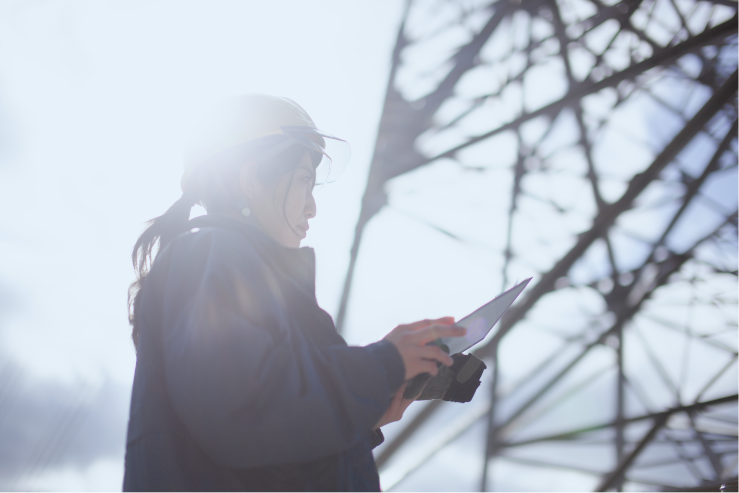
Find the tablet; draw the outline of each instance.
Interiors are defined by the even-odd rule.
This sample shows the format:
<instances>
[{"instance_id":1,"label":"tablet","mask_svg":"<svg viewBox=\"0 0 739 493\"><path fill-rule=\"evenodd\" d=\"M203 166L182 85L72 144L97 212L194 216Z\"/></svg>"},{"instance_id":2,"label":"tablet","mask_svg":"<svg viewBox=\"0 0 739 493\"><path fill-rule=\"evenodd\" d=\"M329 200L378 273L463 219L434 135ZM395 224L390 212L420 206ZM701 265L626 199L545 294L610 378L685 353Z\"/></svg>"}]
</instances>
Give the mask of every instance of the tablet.
<instances>
[{"instance_id":1,"label":"tablet","mask_svg":"<svg viewBox=\"0 0 739 493\"><path fill-rule=\"evenodd\" d=\"M441 338L437 342L446 345L449 349L449 354L456 354L466 350L483 340L527 285L532 278L528 278L499 295L494 299L476 310L472 313L455 323L456 326L466 327L467 332L464 336Z\"/></svg>"}]
</instances>

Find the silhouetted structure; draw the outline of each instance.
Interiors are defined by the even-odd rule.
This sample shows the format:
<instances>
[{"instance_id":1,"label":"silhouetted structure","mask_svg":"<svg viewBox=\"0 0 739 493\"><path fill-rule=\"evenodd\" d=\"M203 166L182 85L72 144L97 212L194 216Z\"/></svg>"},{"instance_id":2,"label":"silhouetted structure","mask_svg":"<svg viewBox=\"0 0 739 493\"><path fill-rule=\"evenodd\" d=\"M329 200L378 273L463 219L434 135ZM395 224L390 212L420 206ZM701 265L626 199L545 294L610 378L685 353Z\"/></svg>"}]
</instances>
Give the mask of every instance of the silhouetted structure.
<instances>
[{"instance_id":1,"label":"silhouetted structure","mask_svg":"<svg viewBox=\"0 0 739 493\"><path fill-rule=\"evenodd\" d=\"M479 395L462 415L440 402L429 403L383 446L377 459L382 469L393 456L393 469L384 475L386 489L414 472L433 476L438 453L465 439L482 455L479 488L594 489L718 490L723 482L736 481L737 467L737 279L737 3L733 1L690 1L512 0L502 1L410 0L398 34L377 141L357 226L336 326L343 326L354 273L365 225L383 208L394 204L386 184L399 177L419 184L408 204L419 204L418 220L459 241L460 249L482 244L502 260L498 274L502 287L538 271L531 288L501 323L495 336L475 354L488 360L490 393ZM424 216L424 208L438 201L456 214ZM525 471L564 482L537 488ZM499 241L479 226L497 222L506 235ZM502 181L508 193L488 197ZM486 440L475 441L473 430L485 430ZM515 469L518 483L504 475Z\"/></svg>"}]
</instances>

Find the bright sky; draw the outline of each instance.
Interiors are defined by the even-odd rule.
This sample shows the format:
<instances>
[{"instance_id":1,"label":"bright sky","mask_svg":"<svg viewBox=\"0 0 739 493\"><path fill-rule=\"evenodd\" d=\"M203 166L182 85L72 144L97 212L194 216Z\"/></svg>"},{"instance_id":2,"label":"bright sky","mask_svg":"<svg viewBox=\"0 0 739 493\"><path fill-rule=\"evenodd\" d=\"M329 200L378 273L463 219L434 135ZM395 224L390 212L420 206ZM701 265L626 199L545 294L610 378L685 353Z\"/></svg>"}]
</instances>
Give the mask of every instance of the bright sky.
<instances>
[{"instance_id":1,"label":"bright sky","mask_svg":"<svg viewBox=\"0 0 739 493\"><path fill-rule=\"evenodd\" d=\"M342 180L317 194L319 215L313 223L307 242L318 250L318 301L335 313L385 91L391 52L401 15L402 2L383 0L356 2L329 1L113 2L87 1L52 2L23 0L0 3L0 202L5 211L0 246L5 261L0 276L0 411L28 417L29 424L15 423L19 442L0 474L0 489L120 489L128 399L135 361L126 312L126 290L133 277L129 254L145 221L164 212L180 195L182 122L204 102L232 94L256 92L287 96L303 105L320 127L352 143L353 159ZM83 416L63 415L77 402L114 402L106 422L96 424ZM97 425L109 447L93 444L61 462L68 449L84 449L88 432ZM63 430L48 444L40 441L44 425L47 443L50 431ZM27 397L3 400L4 395Z\"/></svg>"}]
</instances>

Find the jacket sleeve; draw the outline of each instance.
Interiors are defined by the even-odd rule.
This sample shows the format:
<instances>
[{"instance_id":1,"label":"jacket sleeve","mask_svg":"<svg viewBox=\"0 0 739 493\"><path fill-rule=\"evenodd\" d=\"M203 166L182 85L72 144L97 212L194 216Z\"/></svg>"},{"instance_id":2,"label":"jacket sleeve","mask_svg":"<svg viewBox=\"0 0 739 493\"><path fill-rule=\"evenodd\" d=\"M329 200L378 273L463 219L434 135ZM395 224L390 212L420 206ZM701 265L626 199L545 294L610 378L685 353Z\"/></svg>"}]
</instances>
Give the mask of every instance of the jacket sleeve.
<instances>
[{"instance_id":1,"label":"jacket sleeve","mask_svg":"<svg viewBox=\"0 0 739 493\"><path fill-rule=\"evenodd\" d=\"M402 383L404 372L402 359L393 344L383 341L364 347L351 347L339 344L320 349L291 338L279 292L270 281L267 269L246 241L224 241L225 232L195 233L173 251L163 299L162 330L166 385L174 409L190 433L212 459L225 466L243 468L312 460L344 450L366 437L389 405L392 395Z\"/></svg>"}]
</instances>

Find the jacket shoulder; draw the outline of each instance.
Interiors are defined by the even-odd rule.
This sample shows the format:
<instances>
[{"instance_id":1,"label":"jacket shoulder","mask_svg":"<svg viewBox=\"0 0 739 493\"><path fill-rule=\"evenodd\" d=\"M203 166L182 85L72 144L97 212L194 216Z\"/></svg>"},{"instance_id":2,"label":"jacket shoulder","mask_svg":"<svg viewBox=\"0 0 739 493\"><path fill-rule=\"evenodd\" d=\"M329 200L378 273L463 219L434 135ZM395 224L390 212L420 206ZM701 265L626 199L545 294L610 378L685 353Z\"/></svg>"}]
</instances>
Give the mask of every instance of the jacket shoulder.
<instances>
[{"instance_id":1,"label":"jacket shoulder","mask_svg":"<svg viewBox=\"0 0 739 493\"><path fill-rule=\"evenodd\" d=\"M151 288L148 294L158 298L166 313L174 306L176 312L182 307L202 302L212 303L242 312L256 313L255 305L266 305L279 310L274 304L276 292L269 267L247 236L238 232L216 227L207 227L189 231L176 236L157 257L143 288Z\"/></svg>"},{"instance_id":2,"label":"jacket shoulder","mask_svg":"<svg viewBox=\"0 0 739 493\"><path fill-rule=\"evenodd\" d=\"M205 228L194 228L178 235L167 245L157 257L158 262L161 256L162 263L175 263L181 268L195 267L206 262L211 269L221 267L233 269L234 266L258 263L264 263L257 250L247 236L239 232L217 227L207 227Z\"/></svg>"}]
</instances>

